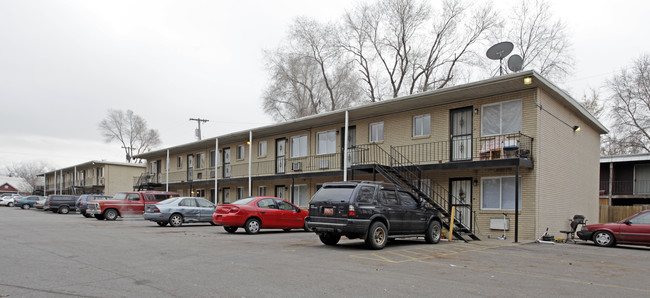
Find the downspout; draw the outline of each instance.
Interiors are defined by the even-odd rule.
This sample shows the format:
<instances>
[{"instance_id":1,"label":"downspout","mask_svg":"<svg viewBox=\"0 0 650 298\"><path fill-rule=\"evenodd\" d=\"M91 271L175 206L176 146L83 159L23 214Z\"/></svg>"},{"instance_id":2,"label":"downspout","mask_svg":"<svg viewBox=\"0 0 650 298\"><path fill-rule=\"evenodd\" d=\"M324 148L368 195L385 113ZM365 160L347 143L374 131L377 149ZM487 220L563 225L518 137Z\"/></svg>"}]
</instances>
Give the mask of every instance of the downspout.
<instances>
[{"instance_id":1,"label":"downspout","mask_svg":"<svg viewBox=\"0 0 650 298\"><path fill-rule=\"evenodd\" d=\"M344 165L343 170L343 181L347 181L348 158L348 130L349 114L347 109L345 112L344 138L344 152L343 161Z\"/></svg>"},{"instance_id":2,"label":"downspout","mask_svg":"<svg viewBox=\"0 0 650 298\"><path fill-rule=\"evenodd\" d=\"M166 160L166 192L170 191L169 190L169 170L170 154L169 149L167 149Z\"/></svg>"},{"instance_id":3,"label":"downspout","mask_svg":"<svg viewBox=\"0 0 650 298\"><path fill-rule=\"evenodd\" d=\"M78 183L77 178L77 166L75 166L74 169L73 185L72 188L73 194L77 195L76 194L76 191L77 181Z\"/></svg>"},{"instance_id":4,"label":"downspout","mask_svg":"<svg viewBox=\"0 0 650 298\"><path fill-rule=\"evenodd\" d=\"M214 193L214 203L218 205L218 177L219 151L219 142L218 138L215 138L215 170L214 168L215 173L215 177L214 186L215 186Z\"/></svg>"},{"instance_id":5,"label":"downspout","mask_svg":"<svg viewBox=\"0 0 650 298\"><path fill-rule=\"evenodd\" d=\"M249 131L249 139L248 144L249 148L248 169L248 197L252 196L252 147L252 131L253 130Z\"/></svg>"},{"instance_id":6,"label":"downspout","mask_svg":"<svg viewBox=\"0 0 650 298\"><path fill-rule=\"evenodd\" d=\"M518 238L519 216L519 177L520 159L517 159L516 169L515 182L515 237L514 242L516 243L518 242Z\"/></svg>"},{"instance_id":7,"label":"downspout","mask_svg":"<svg viewBox=\"0 0 650 298\"><path fill-rule=\"evenodd\" d=\"M64 178L62 173L62 169L61 169L59 174L60 178L60 183L59 194L62 195L63 183L63 178Z\"/></svg>"},{"instance_id":8,"label":"downspout","mask_svg":"<svg viewBox=\"0 0 650 298\"><path fill-rule=\"evenodd\" d=\"M54 186L54 190L53 194L56 195L57 189L57 173L58 172L54 171L54 182L53 180L54 184L53 182Z\"/></svg>"},{"instance_id":9,"label":"downspout","mask_svg":"<svg viewBox=\"0 0 650 298\"><path fill-rule=\"evenodd\" d=\"M613 180L614 174L613 176L614 168L614 164L612 160L609 165L609 176L608 195L608 205L611 206L612 206L612 198L613 184Z\"/></svg>"}]
</instances>

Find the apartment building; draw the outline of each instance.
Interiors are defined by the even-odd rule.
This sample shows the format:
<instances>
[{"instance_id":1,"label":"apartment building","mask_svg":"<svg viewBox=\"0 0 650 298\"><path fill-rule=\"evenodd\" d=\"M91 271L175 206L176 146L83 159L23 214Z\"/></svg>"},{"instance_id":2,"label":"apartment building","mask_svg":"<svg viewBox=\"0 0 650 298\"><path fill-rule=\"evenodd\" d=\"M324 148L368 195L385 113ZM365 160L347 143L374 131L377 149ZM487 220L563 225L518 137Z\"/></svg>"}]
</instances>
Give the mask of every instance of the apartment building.
<instances>
[{"instance_id":1,"label":"apartment building","mask_svg":"<svg viewBox=\"0 0 650 298\"><path fill-rule=\"evenodd\" d=\"M505 227L508 238L535 239L547 228L551 231L565 230L574 214L582 214L595 220L598 216L599 166L599 136L608 132L606 128L564 91L533 71L526 71L462 85L382 101L229 134L141 154L135 157L148 160L146 179L139 179L138 187L174 191L187 195L202 196L218 203L226 203L251 195L265 195L281 197L306 208L310 198L324 182L347 180L371 180L398 183L423 197L448 217L454 208L455 225L466 235L482 237L500 237Z\"/></svg>"},{"instance_id":2,"label":"apartment building","mask_svg":"<svg viewBox=\"0 0 650 298\"><path fill-rule=\"evenodd\" d=\"M650 204L650 154L632 154L630 155L622 155L602 156L600 159L600 187L599 200L601 205L619 206L646 205Z\"/></svg>"},{"instance_id":3,"label":"apartment building","mask_svg":"<svg viewBox=\"0 0 650 298\"><path fill-rule=\"evenodd\" d=\"M116 192L133 190L133 185L137 183L133 177L140 177L145 171L145 164L124 163L103 161L90 161L64 168L54 170L38 175L44 177L45 181L45 195L54 194L99 194L114 195Z\"/></svg>"}]
</instances>

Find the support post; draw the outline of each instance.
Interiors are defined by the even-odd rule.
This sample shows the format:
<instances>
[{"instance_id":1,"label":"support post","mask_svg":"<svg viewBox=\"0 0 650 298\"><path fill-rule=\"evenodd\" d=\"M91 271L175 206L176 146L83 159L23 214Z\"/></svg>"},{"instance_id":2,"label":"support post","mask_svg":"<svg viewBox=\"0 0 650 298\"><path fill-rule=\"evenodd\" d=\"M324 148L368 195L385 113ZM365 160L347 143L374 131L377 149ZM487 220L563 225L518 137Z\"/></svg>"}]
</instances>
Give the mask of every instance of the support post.
<instances>
[{"instance_id":1,"label":"support post","mask_svg":"<svg viewBox=\"0 0 650 298\"><path fill-rule=\"evenodd\" d=\"M451 211L451 215L449 225L449 231L447 237L449 242L451 242L453 237L453 231L455 219L455 210L456 206L452 206Z\"/></svg>"},{"instance_id":2,"label":"support post","mask_svg":"<svg viewBox=\"0 0 650 298\"><path fill-rule=\"evenodd\" d=\"M218 176L219 170L218 172L219 156L220 156L219 151L219 142L218 138L215 138L215 169L214 167L215 173L215 179L214 184L215 188L214 193L215 204L219 205L218 204Z\"/></svg>"},{"instance_id":3,"label":"support post","mask_svg":"<svg viewBox=\"0 0 650 298\"><path fill-rule=\"evenodd\" d=\"M344 137L343 164L344 164L343 171L343 181L347 181L348 160L348 135L349 131L348 130L349 114L347 110L346 110L345 114Z\"/></svg>"},{"instance_id":4,"label":"support post","mask_svg":"<svg viewBox=\"0 0 650 298\"><path fill-rule=\"evenodd\" d=\"M514 242L517 243L518 241L518 232L519 206L519 160L518 160L516 168L515 183L515 235Z\"/></svg>"},{"instance_id":5,"label":"support post","mask_svg":"<svg viewBox=\"0 0 650 298\"><path fill-rule=\"evenodd\" d=\"M170 191L169 190L169 170L170 154L169 149L167 149L166 156L166 192Z\"/></svg>"},{"instance_id":6,"label":"support post","mask_svg":"<svg viewBox=\"0 0 650 298\"><path fill-rule=\"evenodd\" d=\"M249 153L248 164L248 197L252 196L252 129L249 133L248 149Z\"/></svg>"}]
</instances>

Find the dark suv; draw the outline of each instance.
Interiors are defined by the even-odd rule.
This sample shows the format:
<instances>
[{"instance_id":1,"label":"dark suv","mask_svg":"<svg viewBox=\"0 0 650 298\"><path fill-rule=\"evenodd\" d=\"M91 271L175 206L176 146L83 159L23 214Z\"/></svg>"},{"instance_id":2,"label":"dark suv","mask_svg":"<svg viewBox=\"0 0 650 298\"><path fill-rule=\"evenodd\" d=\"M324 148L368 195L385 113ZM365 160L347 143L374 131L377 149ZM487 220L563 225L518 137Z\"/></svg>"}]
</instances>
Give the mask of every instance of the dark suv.
<instances>
[{"instance_id":1,"label":"dark suv","mask_svg":"<svg viewBox=\"0 0 650 298\"><path fill-rule=\"evenodd\" d=\"M47 202L48 206L48 210L62 214L66 214L70 212L76 210L75 204L78 196L72 195L50 195Z\"/></svg>"},{"instance_id":2,"label":"dark suv","mask_svg":"<svg viewBox=\"0 0 650 298\"><path fill-rule=\"evenodd\" d=\"M86 213L86 211L88 207L88 203L89 201L100 200L109 200L114 198L111 196L106 195L88 194L84 194L86 195L81 195L76 201L75 207L80 213L82 215L85 217L89 218L94 217L90 214Z\"/></svg>"},{"instance_id":3,"label":"dark suv","mask_svg":"<svg viewBox=\"0 0 650 298\"><path fill-rule=\"evenodd\" d=\"M394 184L364 181L358 182L337 182L325 183L322 187L312 198L309 204L309 216L305 219L307 227L317 233L321 241L327 245L336 245L342 236L352 239L359 238L364 239L367 246L372 249L381 249L385 246L388 239L415 237L424 237L426 243L438 243L441 236L441 221L439 212L434 209L426 207L424 202L405 190Z\"/></svg>"}]
</instances>

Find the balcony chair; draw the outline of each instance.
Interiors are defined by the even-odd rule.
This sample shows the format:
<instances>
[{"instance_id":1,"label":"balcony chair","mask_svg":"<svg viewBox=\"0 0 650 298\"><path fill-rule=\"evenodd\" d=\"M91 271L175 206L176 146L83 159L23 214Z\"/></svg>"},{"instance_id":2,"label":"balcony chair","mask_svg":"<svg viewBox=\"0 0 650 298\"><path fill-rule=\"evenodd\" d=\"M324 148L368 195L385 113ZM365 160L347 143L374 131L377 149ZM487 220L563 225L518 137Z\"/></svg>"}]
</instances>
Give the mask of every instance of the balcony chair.
<instances>
[{"instance_id":1,"label":"balcony chair","mask_svg":"<svg viewBox=\"0 0 650 298\"><path fill-rule=\"evenodd\" d=\"M570 221L570 226L571 230L567 230L561 231L559 232L566 234L566 236L564 240L564 243L569 243L567 242L571 241L576 244L575 236L575 232L577 231L579 225L584 225L586 224L586 220L584 215L574 215L572 220L571 218Z\"/></svg>"}]
</instances>

